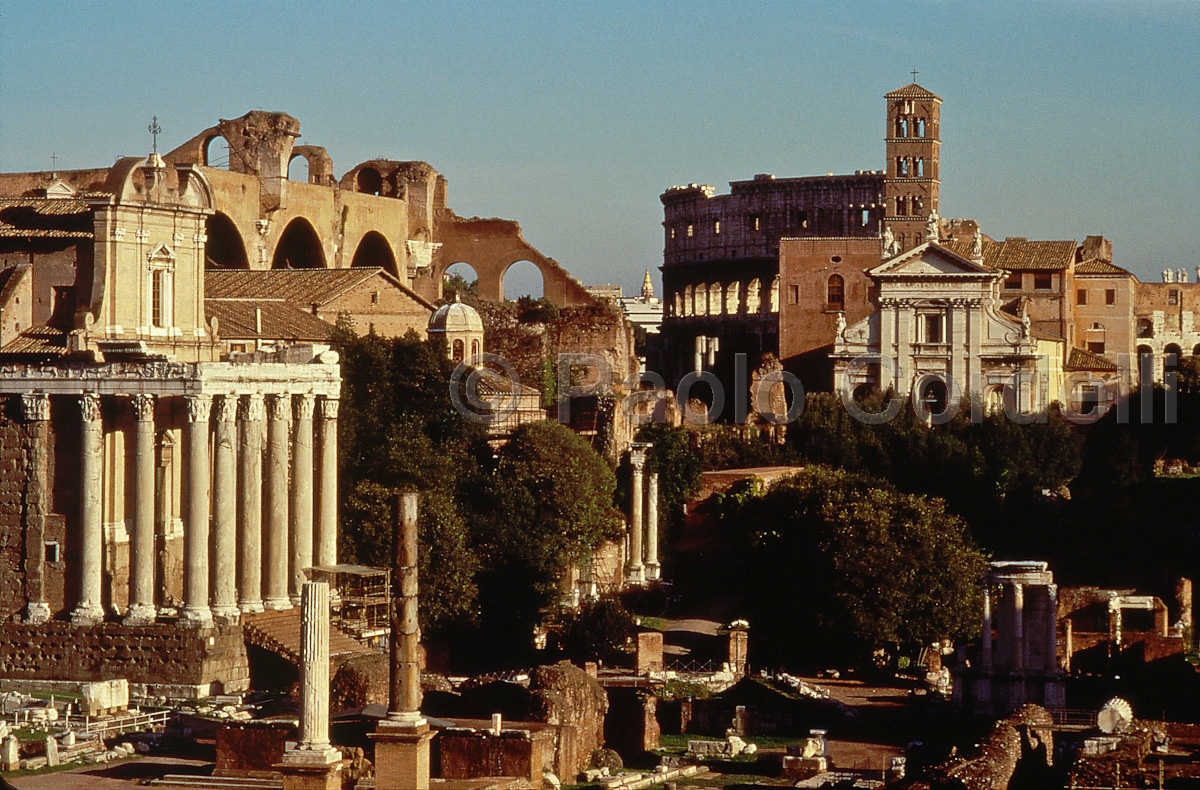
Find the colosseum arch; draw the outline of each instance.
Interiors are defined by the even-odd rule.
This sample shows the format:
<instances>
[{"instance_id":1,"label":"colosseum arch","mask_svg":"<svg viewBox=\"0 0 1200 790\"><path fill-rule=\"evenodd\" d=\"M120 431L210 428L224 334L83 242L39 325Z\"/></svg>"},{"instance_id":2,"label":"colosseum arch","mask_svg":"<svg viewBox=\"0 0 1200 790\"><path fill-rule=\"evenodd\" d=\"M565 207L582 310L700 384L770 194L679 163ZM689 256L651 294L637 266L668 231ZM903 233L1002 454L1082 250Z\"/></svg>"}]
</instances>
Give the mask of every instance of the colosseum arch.
<instances>
[{"instance_id":1,"label":"colosseum arch","mask_svg":"<svg viewBox=\"0 0 1200 790\"><path fill-rule=\"evenodd\" d=\"M351 267L377 267L385 269L394 276L399 277L396 258L390 244L384 236L377 231L368 231L360 240L352 258Z\"/></svg>"},{"instance_id":2,"label":"colosseum arch","mask_svg":"<svg viewBox=\"0 0 1200 790\"><path fill-rule=\"evenodd\" d=\"M249 265L244 243L235 223L224 212L217 212L206 219L206 232L205 262L206 268L229 269L248 269Z\"/></svg>"},{"instance_id":3,"label":"colosseum arch","mask_svg":"<svg viewBox=\"0 0 1200 790\"><path fill-rule=\"evenodd\" d=\"M326 268L326 262L321 241L311 223L302 217L295 217L285 228L275 248L271 268L280 269L293 269Z\"/></svg>"}]
</instances>

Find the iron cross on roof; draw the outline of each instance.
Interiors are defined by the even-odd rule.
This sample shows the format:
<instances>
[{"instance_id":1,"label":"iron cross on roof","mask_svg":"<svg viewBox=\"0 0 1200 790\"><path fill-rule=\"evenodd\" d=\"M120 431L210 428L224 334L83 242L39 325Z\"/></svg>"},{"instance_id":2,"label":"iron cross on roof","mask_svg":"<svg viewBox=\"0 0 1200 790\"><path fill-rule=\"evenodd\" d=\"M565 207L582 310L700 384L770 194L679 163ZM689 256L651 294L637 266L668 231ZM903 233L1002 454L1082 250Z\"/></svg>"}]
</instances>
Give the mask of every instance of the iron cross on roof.
<instances>
[{"instance_id":1,"label":"iron cross on roof","mask_svg":"<svg viewBox=\"0 0 1200 790\"><path fill-rule=\"evenodd\" d=\"M913 82L915 85L917 76L920 73L914 68L911 73L913 77Z\"/></svg>"},{"instance_id":2,"label":"iron cross on roof","mask_svg":"<svg viewBox=\"0 0 1200 790\"><path fill-rule=\"evenodd\" d=\"M152 135L153 141L153 152L157 154L157 136L163 131L157 120L156 114L152 119L152 123L147 128Z\"/></svg>"}]
</instances>

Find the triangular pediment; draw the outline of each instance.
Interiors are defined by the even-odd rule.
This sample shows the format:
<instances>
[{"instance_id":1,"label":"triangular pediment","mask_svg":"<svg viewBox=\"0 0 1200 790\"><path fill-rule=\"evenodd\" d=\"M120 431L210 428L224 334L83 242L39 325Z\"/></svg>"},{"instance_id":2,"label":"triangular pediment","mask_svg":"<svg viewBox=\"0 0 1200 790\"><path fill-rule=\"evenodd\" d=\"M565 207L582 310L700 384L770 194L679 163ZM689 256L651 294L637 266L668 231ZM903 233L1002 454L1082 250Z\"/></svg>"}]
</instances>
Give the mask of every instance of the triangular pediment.
<instances>
[{"instance_id":1,"label":"triangular pediment","mask_svg":"<svg viewBox=\"0 0 1200 790\"><path fill-rule=\"evenodd\" d=\"M872 276L948 276L961 275L965 276L994 275L992 271L980 264L964 258L934 242L926 243L884 262L868 272Z\"/></svg>"},{"instance_id":2,"label":"triangular pediment","mask_svg":"<svg viewBox=\"0 0 1200 790\"><path fill-rule=\"evenodd\" d=\"M45 196L48 198L67 198L74 197L78 194L76 189L61 179L55 179L45 190Z\"/></svg>"},{"instance_id":3,"label":"triangular pediment","mask_svg":"<svg viewBox=\"0 0 1200 790\"><path fill-rule=\"evenodd\" d=\"M176 256L172 249L167 244L159 243L147 257L152 260L157 259L167 259L174 260Z\"/></svg>"}]
</instances>

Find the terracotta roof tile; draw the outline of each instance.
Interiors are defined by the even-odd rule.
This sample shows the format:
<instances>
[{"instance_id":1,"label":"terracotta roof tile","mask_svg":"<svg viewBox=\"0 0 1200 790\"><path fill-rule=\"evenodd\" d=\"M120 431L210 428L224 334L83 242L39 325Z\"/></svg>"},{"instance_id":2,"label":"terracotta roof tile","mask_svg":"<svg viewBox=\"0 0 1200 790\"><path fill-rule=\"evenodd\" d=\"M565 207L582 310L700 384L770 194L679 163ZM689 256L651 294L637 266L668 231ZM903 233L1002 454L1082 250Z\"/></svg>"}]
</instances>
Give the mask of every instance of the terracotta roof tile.
<instances>
[{"instance_id":1,"label":"terracotta roof tile","mask_svg":"<svg viewBox=\"0 0 1200 790\"><path fill-rule=\"evenodd\" d=\"M30 328L1 349L0 354L11 354L45 356L61 356L67 353L67 333L59 329L44 325Z\"/></svg>"},{"instance_id":2,"label":"terracotta roof tile","mask_svg":"<svg viewBox=\"0 0 1200 790\"><path fill-rule=\"evenodd\" d=\"M983 262L988 268L1012 271L1042 270L1047 271L1068 269L1074 260L1077 245L1074 240L1047 241L1028 241L1024 239L1007 239L1003 241L982 241ZM970 258L972 241L968 240L943 242L943 246L964 257Z\"/></svg>"},{"instance_id":3,"label":"terracotta roof tile","mask_svg":"<svg viewBox=\"0 0 1200 790\"><path fill-rule=\"evenodd\" d=\"M914 82L908 85L885 94L884 98L931 98L941 100L938 96L927 89Z\"/></svg>"},{"instance_id":4,"label":"terracotta roof tile","mask_svg":"<svg viewBox=\"0 0 1200 790\"><path fill-rule=\"evenodd\" d=\"M1121 276L1131 276L1130 272L1107 261L1096 259L1090 259L1077 263L1074 270L1076 274L1110 275Z\"/></svg>"},{"instance_id":5,"label":"terracotta roof tile","mask_svg":"<svg viewBox=\"0 0 1200 790\"><path fill-rule=\"evenodd\" d=\"M0 237L15 238L70 238L89 239L93 237L93 223L90 209L84 201L71 198L0 198Z\"/></svg>"},{"instance_id":6,"label":"terracotta roof tile","mask_svg":"<svg viewBox=\"0 0 1200 790\"><path fill-rule=\"evenodd\" d=\"M207 298L267 298L284 300L307 310L313 304L324 305L369 279L381 275L396 287L432 310L433 306L417 295L384 269L375 267L360 267L345 269L290 269L250 270L210 269L205 272L205 292Z\"/></svg>"},{"instance_id":7,"label":"terracotta roof tile","mask_svg":"<svg viewBox=\"0 0 1200 790\"><path fill-rule=\"evenodd\" d=\"M1073 348L1063 369L1068 372L1075 371L1115 372L1119 369L1116 364L1103 357L1079 348Z\"/></svg>"},{"instance_id":8,"label":"terracotta roof tile","mask_svg":"<svg viewBox=\"0 0 1200 790\"><path fill-rule=\"evenodd\" d=\"M332 326L296 306L280 300L256 299L219 299L205 298L205 316L210 320L215 317L218 321L218 335L225 339L261 339L322 342L328 340ZM256 330L256 309L261 310L261 333Z\"/></svg>"}]
</instances>

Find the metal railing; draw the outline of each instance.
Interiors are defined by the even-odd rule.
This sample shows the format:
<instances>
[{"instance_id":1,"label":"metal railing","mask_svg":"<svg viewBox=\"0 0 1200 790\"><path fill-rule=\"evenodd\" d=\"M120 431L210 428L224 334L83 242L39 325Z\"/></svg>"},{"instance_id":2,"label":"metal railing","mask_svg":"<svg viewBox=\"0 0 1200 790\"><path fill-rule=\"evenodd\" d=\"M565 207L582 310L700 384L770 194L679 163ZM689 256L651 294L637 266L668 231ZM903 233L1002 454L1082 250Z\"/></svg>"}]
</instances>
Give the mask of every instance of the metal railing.
<instances>
[{"instance_id":1,"label":"metal railing","mask_svg":"<svg viewBox=\"0 0 1200 790\"><path fill-rule=\"evenodd\" d=\"M149 730L159 726L165 726L174 712L167 710L113 718L107 717L103 719L93 721L89 717L85 719L83 728L79 731L84 734L104 736Z\"/></svg>"}]
</instances>

